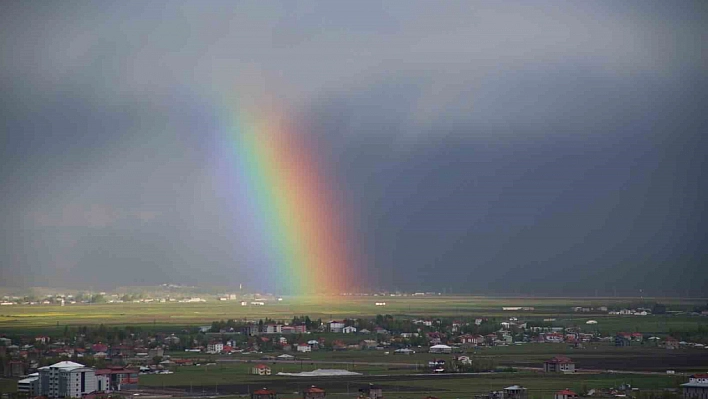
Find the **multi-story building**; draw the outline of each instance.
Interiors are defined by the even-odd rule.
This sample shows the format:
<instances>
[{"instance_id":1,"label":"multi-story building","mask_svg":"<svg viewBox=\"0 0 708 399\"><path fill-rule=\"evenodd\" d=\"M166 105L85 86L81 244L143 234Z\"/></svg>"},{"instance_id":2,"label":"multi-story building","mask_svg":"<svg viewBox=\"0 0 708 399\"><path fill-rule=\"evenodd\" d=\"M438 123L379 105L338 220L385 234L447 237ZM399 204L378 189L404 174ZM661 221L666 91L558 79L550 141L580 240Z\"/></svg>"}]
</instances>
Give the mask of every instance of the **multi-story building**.
<instances>
[{"instance_id":1,"label":"multi-story building","mask_svg":"<svg viewBox=\"0 0 708 399\"><path fill-rule=\"evenodd\" d=\"M223 351L223 347L224 347L223 343L217 341L213 341L208 344L207 348L207 352L210 353L219 353Z\"/></svg>"},{"instance_id":2,"label":"multi-story building","mask_svg":"<svg viewBox=\"0 0 708 399\"><path fill-rule=\"evenodd\" d=\"M330 332L337 333L341 333L345 325L344 321L341 321L333 320L329 323L330 331Z\"/></svg>"},{"instance_id":3,"label":"multi-story building","mask_svg":"<svg viewBox=\"0 0 708 399\"><path fill-rule=\"evenodd\" d=\"M39 375L39 394L51 398L75 398L98 390L95 370L78 363L67 361L63 361L49 366L42 367L38 369Z\"/></svg>"},{"instance_id":4,"label":"multi-story building","mask_svg":"<svg viewBox=\"0 0 708 399\"><path fill-rule=\"evenodd\" d=\"M572 373L575 372L575 363L569 358L560 356L556 357L544 362L544 372Z\"/></svg>"},{"instance_id":5,"label":"multi-story building","mask_svg":"<svg viewBox=\"0 0 708 399\"><path fill-rule=\"evenodd\" d=\"M112 367L105 369L100 369L95 371L97 378L97 392L106 392L119 391L125 389L137 389L139 370L120 367Z\"/></svg>"},{"instance_id":6,"label":"multi-story building","mask_svg":"<svg viewBox=\"0 0 708 399\"><path fill-rule=\"evenodd\" d=\"M689 382L681 385L683 391L683 395L684 399L708 399L708 374L696 374L689 377Z\"/></svg>"},{"instance_id":7,"label":"multi-story building","mask_svg":"<svg viewBox=\"0 0 708 399\"><path fill-rule=\"evenodd\" d=\"M19 380L17 387L17 392L27 395L29 397L34 397L39 395L39 373L32 373L26 378Z\"/></svg>"},{"instance_id":8,"label":"multi-story building","mask_svg":"<svg viewBox=\"0 0 708 399\"><path fill-rule=\"evenodd\" d=\"M267 334L271 334L282 333L282 328L283 326L279 324L268 324L263 327L263 332Z\"/></svg>"}]
</instances>

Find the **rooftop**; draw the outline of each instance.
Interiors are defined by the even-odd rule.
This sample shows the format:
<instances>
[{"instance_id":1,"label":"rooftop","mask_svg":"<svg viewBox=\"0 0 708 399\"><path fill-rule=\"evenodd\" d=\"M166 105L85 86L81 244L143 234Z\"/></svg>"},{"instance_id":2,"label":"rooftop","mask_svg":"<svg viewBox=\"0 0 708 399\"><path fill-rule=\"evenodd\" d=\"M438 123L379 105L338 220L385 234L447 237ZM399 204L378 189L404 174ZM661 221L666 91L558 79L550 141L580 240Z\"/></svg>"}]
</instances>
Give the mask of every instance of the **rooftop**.
<instances>
[{"instance_id":1,"label":"rooftop","mask_svg":"<svg viewBox=\"0 0 708 399\"><path fill-rule=\"evenodd\" d=\"M561 395L574 396L578 396L577 393L574 392L568 389L566 389L556 392L556 395Z\"/></svg>"},{"instance_id":2,"label":"rooftop","mask_svg":"<svg viewBox=\"0 0 708 399\"><path fill-rule=\"evenodd\" d=\"M86 367L82 364L81 364L69 361L63 361L47 366L41 367L40 370L43 370L51 368L58 368L68 370L69 370Z\"/></svg>"}]
</instances>

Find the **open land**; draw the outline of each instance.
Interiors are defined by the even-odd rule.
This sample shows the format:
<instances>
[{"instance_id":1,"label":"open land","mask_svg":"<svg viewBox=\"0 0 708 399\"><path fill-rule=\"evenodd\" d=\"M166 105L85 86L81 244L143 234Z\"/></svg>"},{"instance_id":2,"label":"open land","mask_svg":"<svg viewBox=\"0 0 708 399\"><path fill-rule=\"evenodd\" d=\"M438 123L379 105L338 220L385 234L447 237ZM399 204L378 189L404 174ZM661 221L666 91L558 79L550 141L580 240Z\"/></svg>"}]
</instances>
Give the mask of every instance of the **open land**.
<instances>
[{"instance_id":1,"label":"open land","mask_svg":"<svg viewBox=\"0 0 708 399\"><path fill-rule=\"evenodd\" d=\"M294 362L262 361L263 354L208 355L179 352L168 353L174 357L196 356L212 365L176 367L173 374L146 375L140 376L140 388L150 390L176 390L197 396L210 395L243 395L264 385L287 395L315 383L333 394L354 397L362 385L373 383L383 386L387 398L418 398L431 395L444 399L480 394L515 384L527 386L530 398L548 398L558 389L567 388L582 392L588 389L602 389L628 384L647 390L673 388L686 381L686 374L704 370L708 364L708 350L695 348L669 350L646 343L627 347L615 347L609 342L592 342L581 347L560 343L535 343L466 349L465 354L480 359L492 359L498 367L514 368L513 372L432 375L425 367L428 361L453 356L420 352L412 355L394 355L382 350L318 351L298 355ZM9 306L0 308L0 334L48 334L69 327L98 325L119 326L135 326L162 332L168 332L210 323L216 320L255 320L267 318L286 321L295 316L306 315L324 320L373 317L378 314L389 314L397 318L435 317L460 318L481 317L502 321L514 316L526 320L556 319L551 324L562 327L577 326L584 331L610 335L620 331L641 332L648 335L667 336L673 332L704 331L708 329L708 317L692 315L691 310L706 303L705 299L657 298L498 298L466 296L382 297L353 296L290 298L269 302L262 306L241 306L238 301L212 301L204 303L142 303ZM621 308L656 302L666 305L677 313L642 316L621 316L604 313L579 313L572 310L574 306ZM347 369L363 375L347 377L252 376L248 371L257 362L266 362L272 367L273 373L306 371L325 368ZM572 375L544 374L539 370L544 360L557 355L572 357L580 371ZM0 391L6 392L14 390L15 380L0 379ZM530 307L534 310L503 311L502 307ZM368 337L351 335L348 339L364 339ZM587 320L597 320L597 325L586 325ZM677 375L666 375L667 369L675 370ZM383 300L387 306L375 306Z\"/></svg>"},{"instance_id":2,"label":"open land","mask_svg":"<svg viewBox=\"0 0 708 399\"><path fill-rule=\"evenodd\" d=\"M398 317L479 317L502 318L512 316L522 316L526 318L555 318L563 325L582 324L591 319L599 321L597 329L610 331L639 331L658 334L697 328L700 324L708 326L708 319L677 315L642 317L621 317L604 314L585 314L573 313L570 308L574 306L587 306L630 307L634 304L659 302L675 309L689 310L696 306L706 305L706 299L660 298L556 298L452 296L390 297L358 296L314 296L310 297L287 297L282 301L267 302L264 306L240 306L239 301L213 301L197 303L119 303L60 305L21 305L0 307L0 331L37 329L43 331L56 327L104 324L124 326L129 325L172 327L179 328L201 324L208 324L215 320L255 320L267 318L278 320L290 320L293 316L308 315L312 318L333 319L361 317L372 317L378 314L388 314ZM502 311L502 307L522 307L533 307L534 311ZM375 306L379 301L385 301L387 306Z\"/></svg>"}]
</instances>

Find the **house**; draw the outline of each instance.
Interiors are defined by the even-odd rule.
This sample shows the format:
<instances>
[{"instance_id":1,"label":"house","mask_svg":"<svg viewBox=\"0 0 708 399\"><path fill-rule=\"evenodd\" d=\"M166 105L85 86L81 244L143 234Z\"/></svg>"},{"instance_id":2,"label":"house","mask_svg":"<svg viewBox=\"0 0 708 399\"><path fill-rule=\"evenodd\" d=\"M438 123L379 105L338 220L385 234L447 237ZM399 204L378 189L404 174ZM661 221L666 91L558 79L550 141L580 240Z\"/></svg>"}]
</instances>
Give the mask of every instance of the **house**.
<instances>
[{"instance_id":1,"label":"house","mask_svg":"<svg viewBox=\"0 0 708 399\"><path fill-rule=\"evenodd\" d=\"M443 338L440 333L436 332L428 332L427 335L428 339L431 344L436 345L441 343Z\"/></svg>"},{"instance_id":2,"label":"house","mask_svg":"<svg viewBox=\"0 0 708 399\"><path fill-rule=\"evenodd\" d=\"M91 346L91 351L95 353L104 352L104 353L108 351L108 346L104 344L100 343L96 343Z\"/></svg>"},{"instance_id":3,"label":"house","mask_svg":"<svg viewBox=\"0 0 708 399\"><path fill-rule=\"evenodd\" d=\"M620 347L629 346L631 345L631 334L625 333L621 333L621 332L616 334L614 342L616 346Z\"/></svg>"},{"instance_id":4,"label":"house","mask_svg":"<svg viewBox=\"0 0 708 399\"><path fill-rule=\"evenodd\" d=\"M137 389L138 383L138 378L139 370L135 369L120 367L111 367L106 369L100 369L95 372L98 379L97 390L100 392L104 392L117 391L125 389Z\"/></svg>"},{"instance_id":5,"label":"house","mask_svg":"<svg viewBox=\"0 0 708 399\"><path fill-rule=\"evenodd\" d=\"M163 357L164 355L164 348L160 347L156 347L154 348L150 348L148 351L148 357L152 358L157 357Z\"/></svg>"},{"instance_id":6,"label":"house","mask_svg":"<svg viewBox=\"0 0 708 399\"><path fill-rule=\"evenodd\" d=\"M39 337L35 337L35 342L43 344L48 344L50 341L50 337L46 336L37 336Z\"/></svg>"},{"instance_id":7,"label":"house","mask_svg":"<svg viewBox=\"0 0 708 399\"><path fill-rule=\"evenodd\" d=\"M708 399L708 374L696 374L689 377L689 382L681 385L682 390L684 399Z\"/></svg>"},{"instance_id":8,"label":"house","mask_svg":"<svg viewBox=\"0 0 708 399\"><path fill-rule=\"evenodd\" d=\"M348 334L352 333L356 333L357 331L356 327L351 326L347 326L342 329L342 332Z\"/></svg>"},{"instance_id":9,"label":"house","mask_svg":"<svg viewBox=\"0 0 708 399\"><path fill-rule=\"evenodd\" d=\"M374 349L378 346L378 342L375 340L362 340L359 345L361 349Z\"/></svg>"},{"instance_id":10,"label":"house","mask_svg":"<svg viewBox=\"0 0 708 399\"><path fill-rule=\"evenodd\" d=\"M264 376L271 375L271 368L268 366L264 364L258 364L252 368L251 369L251 374L255 375Z\"/></svg>"},{"instance_id":11,"label":"house","mask_svg":"<svg viewBox=\"0 0 708 399\"><path fill-rule=\"evenodd\" d=\"M267 389L268 388L264 388L253 391L251 394L251 399L277 399L277 394L275 391Z\"/></svg>"},{"instance_id":12,"label":"house","mask_svg":"<svg viewBox=\"0 0 708 399\"><path fill-rule=\"evenodd\" d=\"M666 349L678 349L680 345L679 341L676 339L670 336L669 336L665 339L665 343L664 345Z\"/></svg>"},{"instance_id":13,"label":"house","mask_svg":"<svg viewBox=\"0 0 708 399\"><path fill-rule=\"evenodd\" d=\"M504 391L503 398L506 399L528 399L528 394L526 388L518 385L514 385L504 388L503 393Z\"/></svg>"},{"instance_id":14,"label":"house","mask_svg":"<svg viewBox=\"0 0 708 399\"><path fill-rule=\"evenodd\" d=\"M551 332L551 333L544 334L545 343L546 342L557 343L562 343L564 340L564 335L560 333L555 332Z\"/></svg>"},{"instance_id":15,"label":"house","mask_svg":"<svg viewBox=\"0 0 708 399\"><path fill-rule=\"evenodd\" d=\"M303 352L303 353L312 351L312 349L310 345L303 343L301 343L297 345L297 352Z\"/></svg>"},{"instance_id":16,"label":"house","mask_svg":"<svg viewBox=\"0 0 708 399\"><path fill-rule=\"evenodd\" d=\"M452 347L443 344L439 344L437 345L431 346L429 350L430 353L452 353Z\"/></svg>"},{"instance_id":17,"label":"house","mask_svg":"<svg viewBox=\"0 0 708 399\"><path fill-rule=\"evenodd\" d=\"M575 364L569 357L558 356L544 362L544 372L557 373L571 373L575 372Z\"/></svg>"},{"instance_id":18,"label":"house","mask_svg":"<svg viewBox=\"0 0 708 399\"><path fill-rule=\"evenodd\" d=\"M566 389L556 392L554 396L554 399L570 399L577 398L578 394L566 388Z\"/></svg>"},{"instance_id":19,"label":"house","mask_svg":"<svg viewBox=\"0 0 708 399\"><path fill-rule=\"evenodd\" d=\"M207 353L211 353L213 354L222 352L224 347L223 343L215 341L213 341L208 344L207 349Z\"/></svg>"},{"instance_id":20,"label":"house","mask_svg":"<svg viewBox=\"0 0 708 399\"><path fill-rule=\"evenodd\" d=\"M326 391L313 385L311 387L307 388L304 389L302 393L303 395L303 399L325 399L326 395Z\"/></svg>"},{"instance_id":21,"label":"house","mask_svg":"<svg viewBox=\"0 0 708 399\"><path fill-rule=\"evenodd\" d=\"M341 333L345 326L345 323L342 321L338 321L334 320L329 323L329 326L330 332L337 333Z\"/></svg>"},{"instance_id":22,"label":"house","mask_svg":"<svg viewBox=\"0 0 708 399\"><path fill-rule=\"evenodd\" d=\"M456 360L461 364L468 365L472 364L472 359L468 356L458 356Z\"/></svg>"},{"instance_id":23,"label":"house","mask_svg":"<svg viewBox=\"0 0 708 399\"><path fill-rule=\"evenodd\" d=\"M373 384L369 384L369 385L359 389L360 394L359 395L360 398L365 399L363 398L370 399L383 399L382 387Z\"/></svg>"},{"instance_id":24,"label":"house","mask_svg":"<svg viewBox=\"0 0 708 399\"><path fill-rule=\"evenodd\" d=\"M484 343L484 339L485 338L480 335L464 335L460 337L461 343L464 345L472 345L476 346L481 345Z\"/></svg>"},{"instance_id":25,"label":"house","mask_svg":"<svg viewBox=\"0 0 708 399\"><path fill-rule=\"evenodd\" d=\"M279 324L269 324L264 326L264 328L263 332L267 334L277 334L282 333L282 328L283 326Z\"/></svg>"},{"instance_id":26,"label":"house","mask_svg":"<svg viewBox=\"0 0 708 399\"><path fill-rule=\"evenodd\" d=\"M164 343L170 345L176 345L180 343L180 338L176 336L173 334L172 334L169 336L164 338Z\"/></svg>"}]
</instances>

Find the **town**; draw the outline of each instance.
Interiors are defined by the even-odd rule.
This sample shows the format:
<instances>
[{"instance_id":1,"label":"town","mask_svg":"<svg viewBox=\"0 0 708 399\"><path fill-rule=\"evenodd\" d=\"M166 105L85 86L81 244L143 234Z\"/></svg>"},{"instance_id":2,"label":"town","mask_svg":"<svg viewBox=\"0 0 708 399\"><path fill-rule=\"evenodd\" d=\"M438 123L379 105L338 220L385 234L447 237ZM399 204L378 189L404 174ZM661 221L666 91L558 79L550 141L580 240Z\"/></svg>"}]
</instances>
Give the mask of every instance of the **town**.
<instances>
[{"instance_id":1,"label":"town","mask_svg":"<svg viewBox=\"0 0 708 399\"><path fill-rule=\"evenodd\" d=\"M325 394L342 395L357 384L364 385L353 396L377 399L393 386L392 381L451 378L455 381L488 380L488 384L508 382L513 384L480 391L478 387L466 393L469 397L496 399L549 398L564 399L579 397L662 397L705 398L708 391L705 369L708 359L705 335L661 334L632 331L601 332L598 321L590 319L581 324L562 326L553 318L535 316L533 307L503 306L494 316L440 317L410 317L379 314L370 318L364 317L323 320L304 316L295 316L288 320L262 319L215 320L211 324L178 329L106 325L65 326L51 334L29 335L18 331L0 336L0 360L6 388L13 380L15 385L5 389L12 397L91 398L139 395L161 397L200 396L194 391L212 396L248 395L256 399L292 396L293 384L302 398L322 398ZM699 308L691 312L679 312L655 303L652 307L614 310L610 307L567 307L566 314L604 312L606 318L616 312L624 316L663 314L687 314L701 322L706 313ZM566 385L539 388L518 383L530 377ZM416 397L401 391L400 385L395 393L387 391L385 396ZM646 364L640 360L648 356L665 359L660 363ZM644 381L653 376L656 381L643 386L628 381Z\"/></svg>"}]
</instances>

